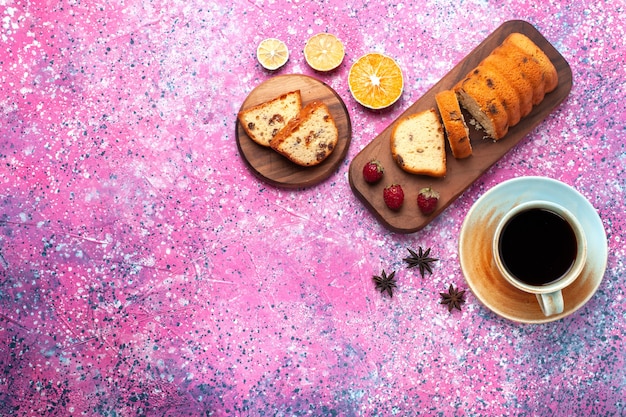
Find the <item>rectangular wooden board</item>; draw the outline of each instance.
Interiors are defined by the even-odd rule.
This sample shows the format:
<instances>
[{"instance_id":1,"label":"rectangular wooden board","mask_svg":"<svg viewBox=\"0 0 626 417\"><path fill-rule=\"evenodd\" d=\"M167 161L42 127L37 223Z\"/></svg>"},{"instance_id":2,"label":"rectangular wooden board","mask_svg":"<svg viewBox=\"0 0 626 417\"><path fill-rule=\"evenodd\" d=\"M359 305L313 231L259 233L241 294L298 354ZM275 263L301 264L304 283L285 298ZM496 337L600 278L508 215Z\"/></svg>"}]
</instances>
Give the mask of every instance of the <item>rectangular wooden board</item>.
<instances>
[{"instance_id":1,"label":"rectangular wooden board","mask_svg":"<svg viewBox=\"0 0 626 417\"><path fill-rule=\"evenodd\" d=\"M529 23L521 20L507 21L491 34L416 102L408 108L402 114L355 156L350 165L349 172L350 186L355 194L387 228L395 232L410 233L418 231L427 225L458 197L478 178L512 148L518 144L525 135L531 131L566 98L572 88L572 73L568 63L558 51ZM543 50L553 63L558 73L559 83L555 90L547 94L542 102L533 108L532 112L511 128L505 137L496 142L484 138L484 132L475 128L468 122L473 150L473 155L465 159L454 159L447 143L447 172L445 178L435 178L407 173L400 168L393 159L390 150L390 135L395 124L404 117L431 108L436 108L435 95L440 91L451 88L472 70L510 34L516 32L524 34L532 40ZM417 207L417 195L420 189L430 185L440 193L440 201L435 212L427 216L423 215ZM404 206L398 211L393 211L387 208L382 197L384 187L393 183L401 184L405 194ZM386 169L383 180L373 185L366 183L362 178L362 167L373 158L379 160ZM466 114L466 120L471 119Z\"/></svg>"}]
</instances>

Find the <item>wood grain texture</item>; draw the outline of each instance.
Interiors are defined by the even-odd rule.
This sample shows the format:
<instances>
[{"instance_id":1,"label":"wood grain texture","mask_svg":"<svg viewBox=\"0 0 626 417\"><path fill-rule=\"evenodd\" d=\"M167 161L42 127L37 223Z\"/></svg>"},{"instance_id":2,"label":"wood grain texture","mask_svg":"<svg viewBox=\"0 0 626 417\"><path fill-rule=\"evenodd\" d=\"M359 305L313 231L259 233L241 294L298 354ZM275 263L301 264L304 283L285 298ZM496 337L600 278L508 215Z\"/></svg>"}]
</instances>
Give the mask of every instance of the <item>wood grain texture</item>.
<instances>
[{"instance_id":1,"label":"wood grain texture","mask_svg":"<svg viewBox=\"0 0 626 417\"><path fill-rule=\"evenodd\" d=\"M515 20L506 22L490 35L436 84L357 154L350 164L349 179L352 190L384 225L391 230L400 233L410 233L418 231L424 227L438 215L499 159L515 146L566 98L572 88L572 73L568 63L554 47L531 25L525 21ZM511 129L504 138L496 142L484 139L484 133L469 126L473 150L473 155L465 159L454 159L447 143L447 175L440 179L409 174L398 167L390 152L390 135L395 123L408 115L432 108L436 108L435 95L440 91L451 88L488 55L510 34L515 32L522 33L534 41L546 54L551 60L556 68L559 78L559 84L554 91L546 95L543 101L533 108L532 112ZM435 212L425 217L418 209L416 199L419 189L432 185L440 194L440 202ZM395 212L388 209L382 198L382 189L392 183L402 184L405 194L405 202L401 210ZM363 165L373 159L378 159L385 168L385 179L379 183L372 186L364 181L361 174Z\"/></svg>"},{"instance_id":2,"label":"wood grain texture","mask_svg":"<svg viewBox=\"0 0 626 417\"><path fill-rule=\"evenodd\" d=\"M327 105L335 121L339 135L338 143L333 153L319 165L308 167L299 166L271 149L259 145L250 139L237 119L236 122L236 140L241 155L255 175L273 185L288 188L302 188L314 185L324 180L334 172L345 157L351 140L351 124L348 112L343 101L335 91L328 85L312 77L299 74L292 74L278 76L270 79L257 86L248 96L241 106L240 111L272 99L282 94L300 89L303 106L313 101L322 101Z\"/></svg>"}]
</instances>

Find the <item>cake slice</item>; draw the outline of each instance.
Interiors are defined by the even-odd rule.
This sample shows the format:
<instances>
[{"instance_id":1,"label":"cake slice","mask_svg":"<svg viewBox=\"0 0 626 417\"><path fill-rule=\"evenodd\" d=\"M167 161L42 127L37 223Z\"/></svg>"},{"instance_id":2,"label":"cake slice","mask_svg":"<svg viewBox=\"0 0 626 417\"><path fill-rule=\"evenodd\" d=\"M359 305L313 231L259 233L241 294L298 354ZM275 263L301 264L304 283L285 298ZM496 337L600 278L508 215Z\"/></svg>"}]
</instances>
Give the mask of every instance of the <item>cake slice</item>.
<instances>
[{"instance_id":1,"label":"cake slice","mask_svg":"<svg viewBox=\"0 0 626 417\"><path fill-rule=\"evenodd\" d=\"M311 166L318 165L328 157L336 147L338 140L338 130L328 107L323 102L311 102L301 109L297 116L290 120L287 124L270 142L270 147L300 166Z\"/></svg>"},{"instance_id":2,"label":"cake slice","mask_svg":"<svg viewBox=\"0 0 626 417\"><path fill-rule=\"evenodd\" d=\"M269 147L272 139L289 121L296 116L301 109L302 105L300 90L296 90L281 95L275 98L239 112L237 117L243 128L252 140L262 146Z\"/></svg>"},{"instance_id":3,"label":"cake slice","mask_svg":"<svg viewBox=\"0 0 626 417\"><path fill-rule=\"evenodd\" d=\"M472 153L472 149L469 136L469 131L464 119L456 94L453 90L445 90L436 94L435 98L443 124L450 148L454 157L458 159L469 157Z\"/></svg>"},{"instance_id":4,"label":"cake slice","mask_svg":"<svg viewBox=\"0 0 626 417\"><path fill-rule=\"evenodd\" d=\"M431 109L407 116L398 121L391 132L391 150L393 157L399 166L407 172L435 177L443 177L446 173L446 163L445 140L442 126L435 109Z\"/></svg>"}]
</instances>

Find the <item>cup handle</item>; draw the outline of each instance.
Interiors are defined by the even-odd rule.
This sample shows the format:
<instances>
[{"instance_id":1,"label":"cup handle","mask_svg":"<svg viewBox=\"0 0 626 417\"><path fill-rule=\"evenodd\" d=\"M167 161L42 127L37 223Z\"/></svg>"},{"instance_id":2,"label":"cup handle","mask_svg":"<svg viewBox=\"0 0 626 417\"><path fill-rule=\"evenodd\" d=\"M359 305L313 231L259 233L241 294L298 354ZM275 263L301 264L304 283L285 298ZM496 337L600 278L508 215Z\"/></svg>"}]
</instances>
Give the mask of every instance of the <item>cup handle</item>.
<instances>
[{"instance_id":1,"label":"cup handle","mask_svg":"<svg viewBox=\"0 0 626 417\"><path fill-rule=\"evenodd\" d=\"M554 292L545 294L536 294L537 299L541 308L541 309L545 316L550 316L562 313L564 309L564 305L563 298L561 290L559 290Z\"/></svg>"}]
</instances>

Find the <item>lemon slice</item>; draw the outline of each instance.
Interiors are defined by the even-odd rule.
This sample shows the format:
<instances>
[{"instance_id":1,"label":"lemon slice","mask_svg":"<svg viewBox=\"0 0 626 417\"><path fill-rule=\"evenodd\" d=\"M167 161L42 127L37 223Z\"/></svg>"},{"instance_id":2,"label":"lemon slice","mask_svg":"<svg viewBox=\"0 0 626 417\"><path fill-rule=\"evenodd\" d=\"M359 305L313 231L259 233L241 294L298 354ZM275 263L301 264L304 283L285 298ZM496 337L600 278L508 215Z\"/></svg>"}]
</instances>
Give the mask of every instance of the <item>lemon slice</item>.
<instances>
[{"instance_id":1,"label":"lemon slice","mask_svg":"<svg viewBox=\"0 0 626 417\"><path fill-rule=\"evenodd\" d=\"M257 59L263 67L269 70L276 70L285 64L289 57L289 52L285 43L278 39L274 38L267 38L260 42L257 48Z\"/></svg>"},{"instance_id":2,"label":"lemon slice","mask_svg":"<svg viewBox=\"0 0 626 417\"><path fill-rule=\"evenodd\" d=\"M348 75L348 82L351 93L357 102L366 107L373 109L383 109L395 103L401 96L403 89L403 77L401 69L394 59L379 53L368 53L359 58L352 66Z\"/></svg>"},{"instance_id":3,"label":"lemon slice","mask_svg":"<svg viewBox=\"0 0 626 417\"><path fill-rule=\"evenodd\" d=\"M304 54L306 62L314 69L320 71L329 71L338 67L342 62L345 55L345 51L343 43L334 35L326 33L320 33L310 37L304 48Z\"/></svg>"}]
</instances>

